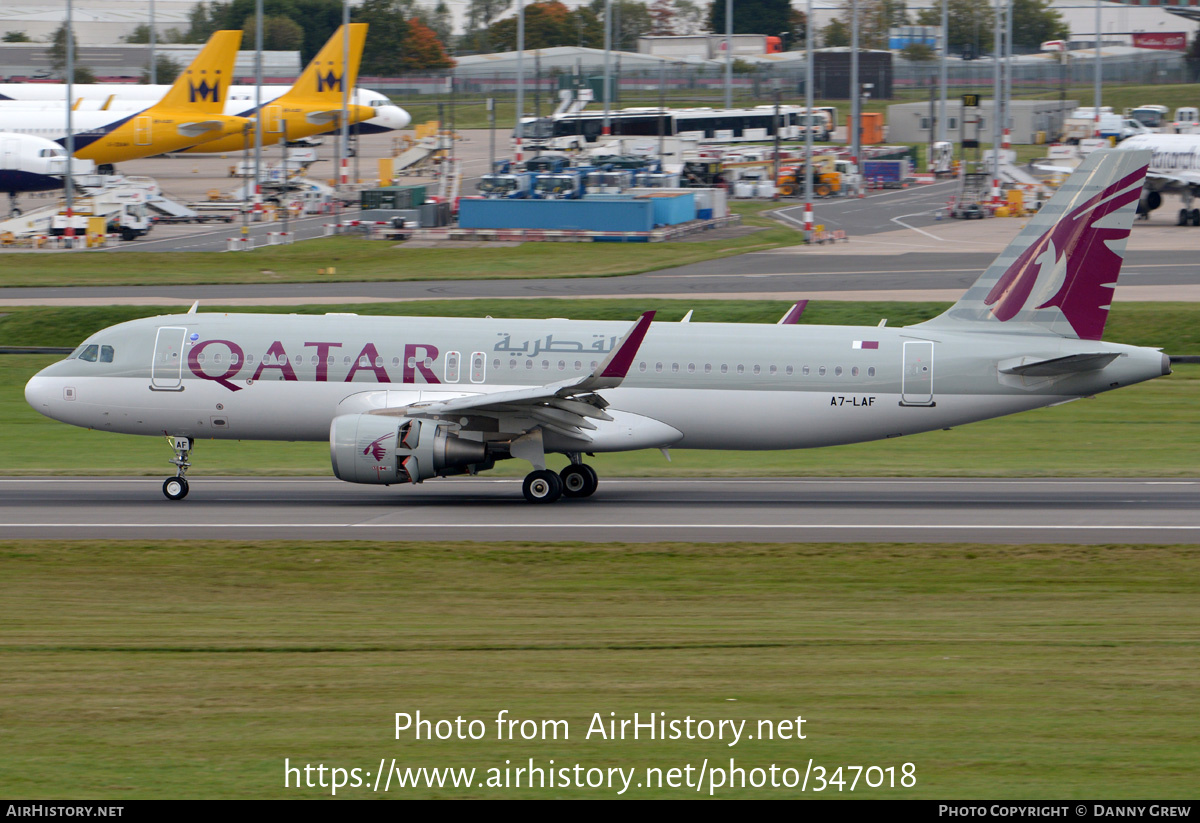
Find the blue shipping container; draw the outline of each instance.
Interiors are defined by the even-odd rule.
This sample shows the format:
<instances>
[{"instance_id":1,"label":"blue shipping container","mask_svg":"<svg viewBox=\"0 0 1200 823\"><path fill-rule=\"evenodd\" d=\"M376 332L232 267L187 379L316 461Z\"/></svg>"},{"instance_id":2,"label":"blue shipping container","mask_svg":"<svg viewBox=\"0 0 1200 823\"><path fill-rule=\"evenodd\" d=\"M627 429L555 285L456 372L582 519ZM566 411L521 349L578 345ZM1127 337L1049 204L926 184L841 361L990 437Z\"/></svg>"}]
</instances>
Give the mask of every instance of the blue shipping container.
<instances>
[{"instance_id":1,"label":"blue shipping container","mask_svg":"<svg viewBox=\"0 0 1200 823\"><path fill-rule=\"evenodd\" d=\"M652 230L656 221L654 204L651 200L586 198L578 200L460 200L459 226L463 228L484 229L507 229L511 228L553 230L648 232Z\"/></svg>"}]
</instances>

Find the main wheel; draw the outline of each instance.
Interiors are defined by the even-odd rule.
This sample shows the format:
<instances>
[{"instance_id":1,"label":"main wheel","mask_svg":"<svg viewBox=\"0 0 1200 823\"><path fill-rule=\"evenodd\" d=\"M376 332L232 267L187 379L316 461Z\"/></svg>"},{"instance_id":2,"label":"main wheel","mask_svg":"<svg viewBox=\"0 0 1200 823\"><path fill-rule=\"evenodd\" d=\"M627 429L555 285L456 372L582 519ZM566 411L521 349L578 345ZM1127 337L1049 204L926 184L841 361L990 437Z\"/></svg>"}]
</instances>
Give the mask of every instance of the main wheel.
<instances>
[{"instance_id":1,"label":"main wheel","mask_svg":"<svg viewBox=\"0 0 1200 823\"><path fill-rule=\"evenodd\" d=\"M1191 222L1193 226L1200 226L1200 209L1192 209L1190 213L1191 218Z\"/></svg>"},{"instance_id":2,"label":"main wheel","mask_svg":"<svg viewBox=\"0 0 1200 823\"><path fill-rule=\"evenodd\" d=\"M188 483L184 477L172 477L164 481L163 488L163 492L166 497L171 500L180 500L187 496L189 489Z\"/></svg>"},{"instance_id":3,"label":"main wheel","mask_svg":"<svg viewBox=\"0 0 1200 823\"><path fill-rule=\"evenodd\" d=\"M560 474L563 486L564 495L568 498L583 498L591 496L596 491L598 484L598 477L595 471L589 466L585 464L577 464L566 467Z\"/></svg>"},{"instance_id":4,"label":"main wheel","mask_svg":"<svg viewBox=\"0 0 1200 823\"><path fill-rule=\"evenodd\" d=\"M550 503L559 499L563 493L563 483L558 474L548 470L536 470L527 475L523 483L523 495L528 502L535 503Z\"/></svg>"},{"instance_id":5,"label":"main wheel","mask_svg":"<svg viewBox=\"0 0 1200 823\"><path fill-rule=\"evenodd\" d=\"M1188 209L1181 209L1178 214L1177 226L1188 226L1190 214Z\"/></svg>"}]
</instances>

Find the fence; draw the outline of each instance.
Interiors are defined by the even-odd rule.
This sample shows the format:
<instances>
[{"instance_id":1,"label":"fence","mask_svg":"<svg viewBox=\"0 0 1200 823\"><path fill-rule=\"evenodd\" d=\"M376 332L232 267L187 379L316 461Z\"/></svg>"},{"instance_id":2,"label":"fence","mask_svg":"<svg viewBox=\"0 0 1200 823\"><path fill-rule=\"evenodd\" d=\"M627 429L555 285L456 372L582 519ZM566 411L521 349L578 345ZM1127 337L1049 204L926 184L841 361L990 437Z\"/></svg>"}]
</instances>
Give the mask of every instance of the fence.
<instances>
[{"instance_id":1,"label":"fence","mask_svg":"<svg viewBox=\"0 0 1200 823\"><path fill-rule=\"evenodd\" d=\"M669 104L722 105L726 76L722 66L671 66L667 70L623 67L614 60L615 105L648 105L656 101L661 92ZM362 77L360 85L412 102L423 99L436 102L453 98L465 102L488 97L514 99L518 80L514 70L506 69L460 71L456 74L417 74L394 78ZM1106 55L1102 62L1103 82L1113 84L1172 84L1200 81L1200 67L1177 52L1141 52L1125 55ZM803 60L782 63L756 64L735 61L731 91L740 104L772 102L776 86L789 100L805 93L806 68ZM547 114L555 107L559 88L599 87L603 66L580 63L572 67L537 65L531 60L526 60L525 91L527 111ZM872 85L871 99L890 99L906 91L927 88L940 70L936 61L912 62L894 55L890 67L860 65L860 83ZM1018 91L1057 90L1062 85L1090 85L1094 80L1092 59L1076 57L1063 66L1050 60L1013 61L1013 86ZM960 90L989 89L993 81L994 61L986 58L967 61L953 59L948 62L948 85ZM821 99L844 99L849 83L849 69L839 66L818 66L814 71L814 94Z\"/></svg>"}]
</instances>

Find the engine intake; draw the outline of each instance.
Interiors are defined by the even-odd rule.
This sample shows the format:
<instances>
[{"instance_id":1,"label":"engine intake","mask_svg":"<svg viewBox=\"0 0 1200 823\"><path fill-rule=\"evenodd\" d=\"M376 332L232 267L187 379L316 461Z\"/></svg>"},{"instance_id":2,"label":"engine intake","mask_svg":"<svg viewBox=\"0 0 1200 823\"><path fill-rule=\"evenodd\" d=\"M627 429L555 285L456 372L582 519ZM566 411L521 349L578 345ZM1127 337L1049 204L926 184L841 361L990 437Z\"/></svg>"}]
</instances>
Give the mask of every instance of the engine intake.
<instances>
[{"instance_id":1,"label":"engine intake","mask_svg":"<svg viewBox=\"0 0 1200 823\"><path fill-rule=\"evenodd\" d=\"M446 424L422 419L365 414L336 416L331 425L330 438L332 467L335 476L344 481L371 484L418 483L430 478L485 470L493 466L484 443L462 438Z\"/></svg>"}]
</instances>

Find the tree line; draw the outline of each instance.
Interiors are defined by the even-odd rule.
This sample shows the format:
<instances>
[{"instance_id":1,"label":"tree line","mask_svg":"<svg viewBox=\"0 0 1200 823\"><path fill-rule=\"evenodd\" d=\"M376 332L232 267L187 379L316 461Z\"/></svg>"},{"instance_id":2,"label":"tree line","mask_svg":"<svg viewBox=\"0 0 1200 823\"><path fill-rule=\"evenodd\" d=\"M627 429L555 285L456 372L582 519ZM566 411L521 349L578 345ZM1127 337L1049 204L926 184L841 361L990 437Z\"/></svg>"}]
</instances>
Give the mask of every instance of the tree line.
<instances>
[{"instance_id":1,"label":"tree line","mask_svg":"<svg viewBox=\"0 0 1200 823\"><path fill-rule=\"evenodd\" d=\"M455 35L446 0L366 0L352 11L351 21L370 23L360 72L365 75L396 75L414 71L447 69L454 65L453 54L511 51L517 47L517 21L512 0L469 0L465 33ZM612 45L617 50L636 51L638 36L687 35L725 31L725 0L649 0L611 0L613 20ZM264 0L263 45L268 50L298 51L306 64L341 24L343 0ZM572 10L559 0L542 0L525 6L525 48L542 49L563 46L603 48L605 0L593 0ZM186 30L169 29L158 37L159 42L203 43L219 29L240 29L245 32L244 49L255 42L255 0L214 0L193 6ZM786 49L804 48L807 24L804 13L792 8L788 0L737 0L733 5L733 33L780 36ZM889 28L909 24L940 26L940 8L936 5L909 13L903 0L854 0L858 7L860 42L862 48L887 49ZM949 0L949 51L975 57L990 50L994 12L991 4L970 0ZM1014 46L1033 49L1045 41L1068 37L1068 28L1048 0L1012 0ZM842 0L839 14L816 34L819 46L850 46L852 0ZM143 44L149 41L149 27L141 24L125 41ZM159 82L180 70L169 59L160 57ZM935 55L927 46L905 50L912 59L930 59ZM52 37L51 53L64 52L65 33L61 30ZM18 43L19 32L8 32L3 39Z\"/></svg>"}]
</instances>

